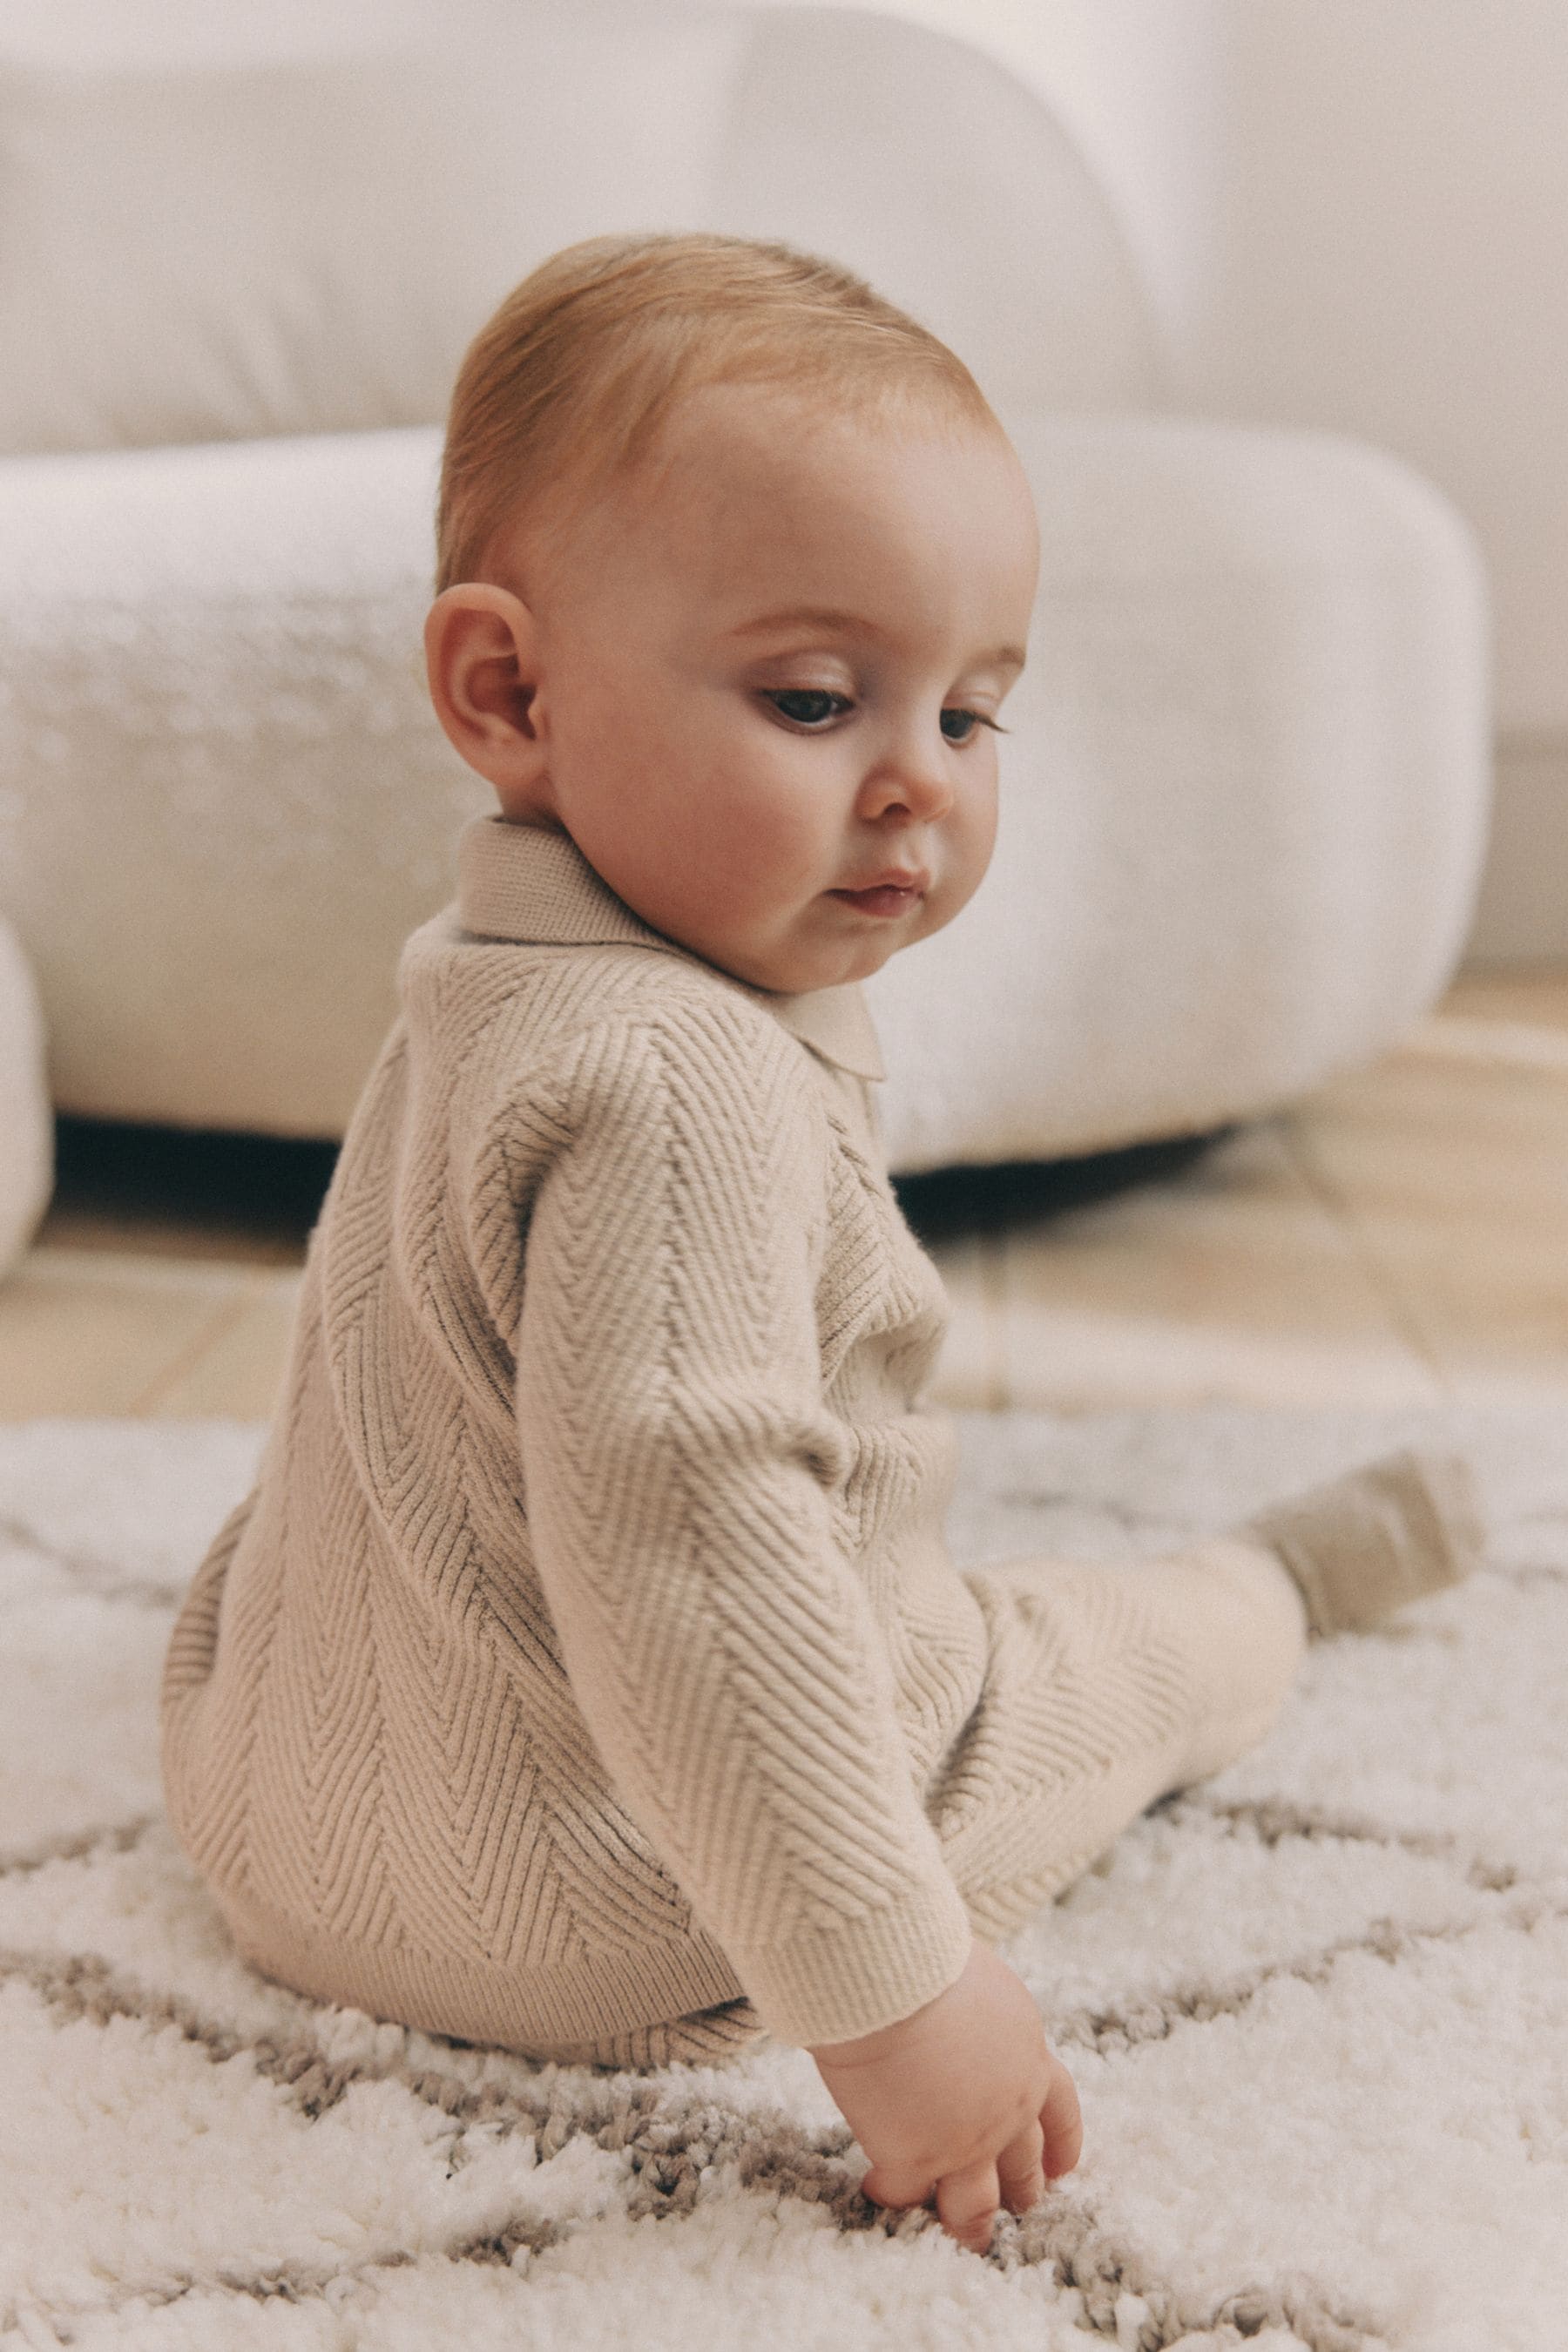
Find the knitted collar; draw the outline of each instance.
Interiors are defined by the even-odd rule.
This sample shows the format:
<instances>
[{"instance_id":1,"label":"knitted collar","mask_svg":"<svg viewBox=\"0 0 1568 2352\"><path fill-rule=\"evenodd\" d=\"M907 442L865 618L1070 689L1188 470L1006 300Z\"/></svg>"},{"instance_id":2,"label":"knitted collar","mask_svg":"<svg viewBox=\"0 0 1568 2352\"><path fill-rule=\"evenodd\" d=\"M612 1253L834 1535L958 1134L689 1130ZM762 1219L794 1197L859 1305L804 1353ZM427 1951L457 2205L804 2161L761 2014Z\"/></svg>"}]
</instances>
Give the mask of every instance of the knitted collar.
<instances>
[{"instance_id":1,"label":"knitted collar","mask_svg":"<svg viewBox=\"0 0 1568 2352\"><path fill-rule=\"evenodd\" d=\"M880 1080L886 1076L875 1028L858 982L792 993L769 991L740 981L643 922L599 876L567 834L510 822L498 814L482 814L465 823L457 840L458 913L462 929L476 935L529 942L627 942L685 957L745 992L823 1057L861 1077Z\"/></svg>"}]
</instances>

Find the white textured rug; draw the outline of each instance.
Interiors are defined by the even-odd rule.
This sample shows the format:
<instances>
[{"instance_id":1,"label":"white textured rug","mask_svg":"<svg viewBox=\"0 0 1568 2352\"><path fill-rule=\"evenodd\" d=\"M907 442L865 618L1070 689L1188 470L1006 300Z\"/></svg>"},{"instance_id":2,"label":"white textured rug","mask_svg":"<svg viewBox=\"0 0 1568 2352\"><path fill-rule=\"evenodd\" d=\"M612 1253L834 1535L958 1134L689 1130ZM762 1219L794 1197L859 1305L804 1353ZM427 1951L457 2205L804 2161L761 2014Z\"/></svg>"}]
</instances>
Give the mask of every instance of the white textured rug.
<instances>
[{"instance_id":1,"label":"white textured rug","mask_svg":"<svg viewBox=\"0 0 1568 2352\"><path fill-rule=\"evenodd\" d=\"M989 2257L960 2251L924 2212L885 2217L858 2194L862 2162L804 2053L768 2047L732 2068L614 2075L531 2066L317 2006L262 1983L237 1961L159 1812L154 1692L172 1607L220 1517L247 1486L264 1432L253 1424L40 1421L0 1433L0 2346L395 2352L842 2347L1261 2347L1261 2352L1560 2352L1568 2340L1568 1425L1561 1412L1274 1412L1220 1407L1085 1416L962 1415L965 1469L951 1533L961 1563L1035 1549L1116 1558L1163 1548L1411 1436L1461 1443L1480 1472L1492 1538L1487 1572L1386 1633L1316 1648L1276 1733L1229 1774L1146 1815L1103 1865L1008 1945L1078 2079L1087 2126L1083 2165L1027 2218L1001 2220Z\"/></svg>"}]
</instances>

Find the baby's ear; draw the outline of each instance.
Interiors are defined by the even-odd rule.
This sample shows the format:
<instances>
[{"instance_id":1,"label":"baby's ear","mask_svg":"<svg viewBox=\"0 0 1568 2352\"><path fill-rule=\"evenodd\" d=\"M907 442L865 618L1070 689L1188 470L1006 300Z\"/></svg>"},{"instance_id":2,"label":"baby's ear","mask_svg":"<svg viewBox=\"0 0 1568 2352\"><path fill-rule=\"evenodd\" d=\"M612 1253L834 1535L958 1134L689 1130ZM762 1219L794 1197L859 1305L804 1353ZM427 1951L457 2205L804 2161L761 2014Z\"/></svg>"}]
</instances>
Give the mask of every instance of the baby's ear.
<instances>
[{"instance_id":1,"label":"baby's ear","mask_svg":"<svg viewBox=\"0 0 1568 2352\"><path fill-rule=\"evenodd\" d=\"M511 592L490 583L458 583L437 594L426 615L424 631L427 680L434 709L446 734L463 758L495 786L504 799L535 781L542 748L534 722L536 627L531 611Z\"/></svg>"}]
</instances>

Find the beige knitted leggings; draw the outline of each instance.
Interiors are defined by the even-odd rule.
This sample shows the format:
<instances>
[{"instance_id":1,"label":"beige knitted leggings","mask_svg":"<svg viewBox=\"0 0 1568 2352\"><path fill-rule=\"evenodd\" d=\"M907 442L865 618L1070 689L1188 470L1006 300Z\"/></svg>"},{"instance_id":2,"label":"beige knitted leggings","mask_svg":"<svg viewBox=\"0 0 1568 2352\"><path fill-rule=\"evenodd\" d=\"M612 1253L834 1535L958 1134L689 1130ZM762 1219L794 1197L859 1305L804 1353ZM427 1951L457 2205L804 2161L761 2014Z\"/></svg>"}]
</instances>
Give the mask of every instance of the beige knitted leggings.
<instances>
[{"instance_id":1,"label":"beige knitted leggings","mask_svg":"<svg viewBox=\"0 0 1568 2352\"><path fill-rule=\"evenodd\" d=\"M925 1801L976 1934L992 1942L1005 1936L1075 1879L1155 1799L1218 1770L1253 1745L1271 1726L1306 1646L1308 1619L1299 1588L1279 1559L1259 1547L1230 1535L1170 1557L1123 1565L1069 1563L1035 1558L969 1571L965 1578L986 1621L989 1659L981 1697ZM765 2037L751 2002L742 2000L550 2053L564 2063L629 2068L723 2062Z\"/></svg>"}]
</instances>

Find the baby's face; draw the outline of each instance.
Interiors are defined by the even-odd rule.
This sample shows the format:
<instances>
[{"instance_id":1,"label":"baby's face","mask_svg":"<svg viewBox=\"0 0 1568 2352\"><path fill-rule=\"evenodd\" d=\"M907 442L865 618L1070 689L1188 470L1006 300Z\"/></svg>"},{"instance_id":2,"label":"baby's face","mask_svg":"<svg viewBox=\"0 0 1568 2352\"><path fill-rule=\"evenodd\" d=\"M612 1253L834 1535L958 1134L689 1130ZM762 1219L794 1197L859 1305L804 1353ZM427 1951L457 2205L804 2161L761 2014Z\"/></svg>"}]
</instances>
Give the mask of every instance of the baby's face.
<instances>
[{"instance_id":1,"label":"baby's face","mask_svg":"<svg viewBox=\"0 0 1568 2352\"><path fill-rule=\"evenodd\" d=\"M994 843L997 767L994 719L1022 664L1038 566L1036 517L1020 462L999 433L930 416L899 425L819 415L765 389L723 385L695 394L670 422L654 464L578 531L534 609L540 635L531 719L542 743L543 773L528 806L505 812L563 827L610 887L650 925L752 985L791 992L860 979L952 919L982 881ZM871 898L846 897L890 871L913 877L910 887Z\"/></svg>"}]
</instances>

